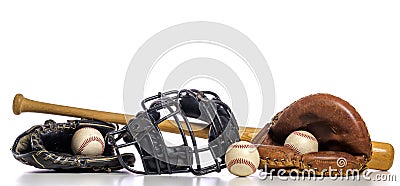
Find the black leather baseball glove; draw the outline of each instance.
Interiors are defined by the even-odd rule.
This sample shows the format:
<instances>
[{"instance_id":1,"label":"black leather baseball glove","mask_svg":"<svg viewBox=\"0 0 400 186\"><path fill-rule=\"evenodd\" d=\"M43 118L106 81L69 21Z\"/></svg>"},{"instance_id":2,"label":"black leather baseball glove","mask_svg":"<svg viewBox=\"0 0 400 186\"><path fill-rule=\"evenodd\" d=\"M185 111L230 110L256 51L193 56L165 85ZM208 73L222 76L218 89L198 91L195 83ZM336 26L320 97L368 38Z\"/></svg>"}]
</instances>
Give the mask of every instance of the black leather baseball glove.
<instances>
[{"instance_id":1,"label":"black leather baseball glove","mask_svg":"<svg viewBox=\"0 0 400 186\"><path fill-rule=\"evenodd\" d=\"M33 166L42 169L47 169L64 170L82 172L109 172L123 168L120 164L117 156L114 154L113 147L105 143L105 146L103 154L99 156L95 156L73 155L71 148L71 140L75 132L81 128L86 127L91 127L99 130L102 135L106 136L107 133L116 129L116 125L99 121L89 120L70 120L65 123L57 123L52 120L48 120L42 125L37 125L32 127L17 137L11 149L14 157L19 161L25 164ZM121 155L125 162L129 162L133 166L135 159L134 155L130 153Z\"/></svg>"}]
</instances>

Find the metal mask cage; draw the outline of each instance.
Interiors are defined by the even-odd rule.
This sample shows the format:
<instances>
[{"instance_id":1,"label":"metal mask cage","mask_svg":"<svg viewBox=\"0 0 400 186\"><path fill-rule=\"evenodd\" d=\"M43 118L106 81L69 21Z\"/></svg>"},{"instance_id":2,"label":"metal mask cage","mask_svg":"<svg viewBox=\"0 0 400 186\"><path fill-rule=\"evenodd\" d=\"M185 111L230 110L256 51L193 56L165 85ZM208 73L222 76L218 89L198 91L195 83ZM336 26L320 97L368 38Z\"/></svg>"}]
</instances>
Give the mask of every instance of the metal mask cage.
<instances>
[{"instance_id":1,"label":"metal mask cage","mask_svg":"<svg viewBox=\"0 0 400 186\"><path fill-rule=\"evenodd\" d=\"M239 141L238 126L234 117L229 107L220 100L217 94L208 91L186 90L173 90L143 99L141 104L144 111L139 113L136 117L130 120L128 125L117 131L108 133L108 142L114 146L115 151L119 158L121 164L128 170L134 173L143 174L169 174L173 173L190 172L196 175L201 175L213 172L220 172L222 168L226 167L224 157L226 150L230 144ZM209 137L207 146L203 148L198 148L197 141L191 126L187 117L195 117L199 114L189 109L182 108L180 102L185 96L189 96L196 106L198 103L198 108L201 113L197 118L206 122L210 125ZM158 125L170 118L178 128L184 145L177 146L167 146ZM120 149L124 148L130 146L135 146L142 160L144 171L136 170L128 165L121 157ZM212 165L203 167L202 168L199 153L209 151L214 161ZM166 110L169 112L165 116L161 117L159 110ZM185 134L185 129L191 143L192 147L190 147ZM120 144L116 143L123 138L126 143ZM213 97L209 100L206 95ZM226 114L220 117L221 113ZM225 117L229 115L229 120Z\"/></svg>"}]
</instances>

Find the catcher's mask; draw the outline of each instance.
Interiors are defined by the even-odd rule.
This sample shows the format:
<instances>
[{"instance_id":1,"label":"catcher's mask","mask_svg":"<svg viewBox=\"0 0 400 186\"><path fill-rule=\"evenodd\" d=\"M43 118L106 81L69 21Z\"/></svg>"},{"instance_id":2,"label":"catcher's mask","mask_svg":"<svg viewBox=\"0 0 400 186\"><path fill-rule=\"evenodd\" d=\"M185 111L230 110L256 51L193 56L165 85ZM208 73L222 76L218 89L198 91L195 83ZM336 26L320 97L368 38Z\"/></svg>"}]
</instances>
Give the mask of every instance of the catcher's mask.
<instances>
[{"instance_id":1,"label":"catcher's mask","mask_svg":"<svg viewBox=\"0 0 400 186\"><path fill-rule=\"evenodd\" d=\"M139 112L136 117L130 120L128 124L120 130L109 133L107 139L113 145L117 155L120 157L120 149L134 145L141 157L144 171L136 170L121 158L119 158L121 164L128 170L135 173L144 174L156 174L190 172L196 175L201 175L216 171L217 172L226 167L224 156L227 149L232 143L239 141L238 124L233 114L228 106L222 102L217 94L209 91L185 90L175 90L166 92L144 99L141 104L144 111ZM168 122L179 130L181 139L184 144L176 146L167 146L158 125L168 119L172 119ZM189 122L188 117L197 119L207 123L209 128L208 143L205 147L200 147L197 143L193 128ZM211 165L204 166L199 153L206 153L209 152L213 160ZM123 138L123 144L117 143L121 141Z\"/></svg>"}]
</instances>

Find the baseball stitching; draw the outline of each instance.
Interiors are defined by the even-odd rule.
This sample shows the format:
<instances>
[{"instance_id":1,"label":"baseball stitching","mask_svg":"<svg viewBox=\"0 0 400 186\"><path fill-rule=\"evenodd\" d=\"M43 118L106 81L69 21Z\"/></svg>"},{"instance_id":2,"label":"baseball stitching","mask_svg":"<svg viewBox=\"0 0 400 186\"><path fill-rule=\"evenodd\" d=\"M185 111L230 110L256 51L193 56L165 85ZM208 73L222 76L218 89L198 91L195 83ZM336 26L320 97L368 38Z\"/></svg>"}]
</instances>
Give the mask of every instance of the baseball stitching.
<instances>
[{"instance_id":1,"label":"baseball stitching","mask_svg":"<svg viewBox=\"0 0 400 186\"><path fill-rule=\"evenodd\" d=\"M292 144L287 143L285 144L284 145L284 146L294 150L299 154L302 154L298 148Z\"/></svg>"},{"instance_id":2,"label":"baseball stitching","mask_svg":"<svg viewBox=\"0 0 400 186\"><path fill-rule=\"evenodd\" d=\"M227 167L230 172L232 166L238 164L244 164L250 167L254 173L256 170L256 168L254 164L250 161L246 159L242 158L234 158L236 159L232 159L228 164Z\"/></svg>"},{"instance_id":3,"label":"baseball stitching","mask_svg":"<svg viewBox=\"0 0 400 186\"><path fill-rule=\"evenodd\" d=\"M102 147L102 151L104 151L105 145L103 141L99 137L95 136L92 136L86 139L85 140L81 145L78 150L79 154L81 154L86 146L91 142L96 141L100 143Z\"/></svg>"},{"instance_id":4,"label":"baseball stitching","mask_svg":"<svg viewBox=\"0 0 400 186\"><path fill-rule=\"evenodd\" d=\"M233 148L242 148L240 149L247 148L256 148L256 146L252 144L234 144L230 147Z\"/></svg>"},{"instance_id":5,"label":"baseball stitching","mask_svg":"<svg viewBox=\"0 0 400 186\"><path fill-rule=\"evenodd\" d=\"M312 136L305 134L304 134L300 132L296 131L292 133L298 136L306 138L313 141L317 142L316 138L315 138Z\"/></svg>"}]
</instances>

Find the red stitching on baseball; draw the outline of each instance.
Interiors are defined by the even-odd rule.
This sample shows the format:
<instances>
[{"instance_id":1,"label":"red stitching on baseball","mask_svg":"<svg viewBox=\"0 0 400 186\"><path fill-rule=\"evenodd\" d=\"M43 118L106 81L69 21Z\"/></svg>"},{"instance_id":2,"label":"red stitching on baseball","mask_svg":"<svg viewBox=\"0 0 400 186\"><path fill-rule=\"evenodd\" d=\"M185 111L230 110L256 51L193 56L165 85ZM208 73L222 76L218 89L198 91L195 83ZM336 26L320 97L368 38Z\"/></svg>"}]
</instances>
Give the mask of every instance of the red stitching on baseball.
<instances>
[{"instance_id":1,"label":"red stitching on baseball","mask_svg":"<svg viewBox=\"0 0 400 186\"><path fill-rule=\"evenodd\" d=\"M79 151L78 149L79 154L81 154L86 146L91 142L96 141L100 143L102 147L102 151L104 151L105 145L103 141L98 137L96 136L92 136L86 139L85 140L81 145L79 148Z\"/></svg>"},{"instance_id":2,"label":"red stitching on baseball","mask_svg":"<svg viewBox=\"0 0 400 186\"><path fill-rule=\"evenodd\" d=\"M252 144L234 144L230 147L233 148L256 148L256 146Z\"/></svg>"},{"instance_id":3,"label":"red stitching on baseball","mask_svg":"<svg viewBox=\"0 0 400 186\"><path fill-rule=\"evenodd\" d=\"M254 173L256 170L256 168L254 164L250 161L246 159L242 158L237 158L233 159L229 162L228 163L227 167L230 172L232 166L236 164L244 164L249 166L252 170Z\"/></svg>"},{"instance_id":4,"label":"red stitching on baseball","mask_svg":"<svg viewBox=\"0 0 400 186\"><path fill-rule=\"evenodd\" d=\"M298 136L306 138L313 141L317 142L316 138L307 134L304 134L300 132L296 131L294 132L293 133L293 134L298 135Z\"/></svg>"},{"instance_id":5,"label":"red stitching on baseball","mask_svg":"<svg viewBox=\"0 0 400 186\"><path fill-rule=\"evenodd\" d=\"M285 145L284 143L284 146L296 151L298 154L302 154L298 148L292 144L290 144L286 143Z\"/></svg>"}]
</instances>

